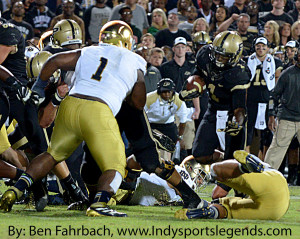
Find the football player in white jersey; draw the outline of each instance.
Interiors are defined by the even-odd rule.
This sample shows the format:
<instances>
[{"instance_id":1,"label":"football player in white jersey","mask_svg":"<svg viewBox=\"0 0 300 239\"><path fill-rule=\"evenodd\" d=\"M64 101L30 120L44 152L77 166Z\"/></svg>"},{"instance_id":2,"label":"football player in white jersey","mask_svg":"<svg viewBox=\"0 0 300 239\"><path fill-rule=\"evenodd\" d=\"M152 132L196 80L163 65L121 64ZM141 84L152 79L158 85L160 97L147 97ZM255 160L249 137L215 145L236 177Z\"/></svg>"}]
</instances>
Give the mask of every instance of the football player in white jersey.
<instances>
[{"instance_id":1,"label":"football player in white jersey","mask_svg":"<svg viewBox=\"0 0 300 239\"><path fill-rule=\"evenodd\" d=\"M47 151L38 156L31 162L26 171L12 188L8 189L1 198L0 209L10 211L15 201L22 195L23 191L35 181L43 177L58 163L66 159L77 147L82 141L86 142L92 155L102 172L98 182L97 192L93 204L87 209L87 215L93 217L102 215L123 217L127 215L108 208L107 203L111 197L118 189L124 176L126 163L125 150L115 117L124 99L133 107L142 110L146 100L145 86L143 74L146 69L146 63L143 58L130 51L132 43L132 30L126 23L119 21L112 21L104 25L100 33L102 41L98 46L93 46L65 53L60 53L52 57L45 63L39 77L46 82L57 69L66 70L75 70L75 81L69 95L62 102L59 109L49 147ZM106 40L111 44L106 44Z\"/></svg>"}]
</instances>

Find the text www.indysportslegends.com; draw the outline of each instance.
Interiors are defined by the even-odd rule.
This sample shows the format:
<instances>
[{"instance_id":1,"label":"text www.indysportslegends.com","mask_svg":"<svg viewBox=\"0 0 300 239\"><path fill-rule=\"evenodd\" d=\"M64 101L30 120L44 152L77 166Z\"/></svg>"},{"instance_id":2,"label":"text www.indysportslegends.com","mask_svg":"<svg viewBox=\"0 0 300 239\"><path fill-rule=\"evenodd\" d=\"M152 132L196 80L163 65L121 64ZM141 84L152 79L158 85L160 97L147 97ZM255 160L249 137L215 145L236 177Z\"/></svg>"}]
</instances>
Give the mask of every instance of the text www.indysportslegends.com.
<instances>
[{"instance_id":1,"label":"text www.indysportslegends.com","mask_svg":"<svg viewBox=\"0 0 300 239\"><path fill-rule=\"evenodd\" d=\"M144 228L140 227L133 228L127 227L125 228L111 227L104 225L96 228L84 226L84 225L75 227L70 225L66 226L58 225L52 228L31 226L25 227L18 227L10 225L12 226L8 226L8 236L14 238L22 238L30 236L48 237L49 236L62 238L71 236L75 238L85 236L98 238L101 237L122 238L122 236L132 236L139 238L143 236L152 237L162 236L167 239L170 238L194 238L198 236L225 238L231 239L232 238L242 238L246 236L263 236L273 238L277 236L287 236L292 237L292 228L261 228L256 225L242 228L226 228L216 225L212 227L197 227L191 228L187 227L177 228L170 225L165 227L159 227L153 226Z\"/></svg>"}]
</instances>

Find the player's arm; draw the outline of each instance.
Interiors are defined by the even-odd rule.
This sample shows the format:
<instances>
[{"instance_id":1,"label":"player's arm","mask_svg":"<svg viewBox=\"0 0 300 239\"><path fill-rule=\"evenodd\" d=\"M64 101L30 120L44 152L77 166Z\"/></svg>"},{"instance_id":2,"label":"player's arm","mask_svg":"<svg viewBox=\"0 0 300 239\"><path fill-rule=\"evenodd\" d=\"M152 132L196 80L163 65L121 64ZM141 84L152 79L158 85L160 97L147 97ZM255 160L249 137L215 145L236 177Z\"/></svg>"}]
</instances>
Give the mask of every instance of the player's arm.
<instances>
[{"instance_id":1,"label":"player's arm","mask_svg":"<svg viewBox=\"0 0 300 239\"><path fill-rule=\"evenodd\" d=\"M76 64L81 54L81 50L74 50L76 51L72 51L60 53L56 54L48 59L43 66L39 76L40 79L44 81L48 81L49 78L53 75L56 70L60 69L66 71L74 71L76 66Z\"/></svg>"},{"instance_id":2,"label":"player's arm","mask_svg":"<svg viewBox=\"0 0 300 239\"><path fill-rule=\"evenodd\" d=\"M138 77L137 81L134 86L130 95L128 97L127 95L126 101L133 107L142 111L146 103L146 90L144 76L141 70L138 70L137 78Z\"/></svg>"},{"instance_id":3,"label":"player's arm","mask_svg":"<svg viewBox=\"0 0 300 239\"><path fill-rule=\"evenodd\" d=\"M81 50L73 50L75 51L70 51L56 54L48 59L43 66L39 76L38 77L36 81L32 87L32 90L36 92L42 98L46 97L45 96L44 89L45 89L48 83L48 81L52 76L55 71L59 69L67 71L74 71L76 66L76 64L81 54Z\"/></svg>"}]
</instances>

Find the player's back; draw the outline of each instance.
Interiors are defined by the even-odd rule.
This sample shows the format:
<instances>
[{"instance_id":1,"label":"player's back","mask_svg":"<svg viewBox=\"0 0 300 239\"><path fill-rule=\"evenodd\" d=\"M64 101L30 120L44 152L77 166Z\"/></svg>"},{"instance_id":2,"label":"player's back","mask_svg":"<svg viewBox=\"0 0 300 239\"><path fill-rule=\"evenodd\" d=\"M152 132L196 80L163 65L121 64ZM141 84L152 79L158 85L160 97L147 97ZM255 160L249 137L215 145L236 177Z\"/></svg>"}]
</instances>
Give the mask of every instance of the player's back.
<instances>
[{"instance_id":1,"label":"player's back","mask_svg":"<svg viewBox=\"0 0 300 239\"><path fill-rule=\"evenodd\" d=\"M101 99L106 102L111 109L114 115L118 112L122 103L125 98L131 91L137 80L137 70L146 71L146 61L138 55L126 49L102 43L97 46L86 47L81 50L81 55L76 65L75 74L76 76L74 86L71 91L70 94L76 93L96 97Z\"/></svg>"}]
</instances>

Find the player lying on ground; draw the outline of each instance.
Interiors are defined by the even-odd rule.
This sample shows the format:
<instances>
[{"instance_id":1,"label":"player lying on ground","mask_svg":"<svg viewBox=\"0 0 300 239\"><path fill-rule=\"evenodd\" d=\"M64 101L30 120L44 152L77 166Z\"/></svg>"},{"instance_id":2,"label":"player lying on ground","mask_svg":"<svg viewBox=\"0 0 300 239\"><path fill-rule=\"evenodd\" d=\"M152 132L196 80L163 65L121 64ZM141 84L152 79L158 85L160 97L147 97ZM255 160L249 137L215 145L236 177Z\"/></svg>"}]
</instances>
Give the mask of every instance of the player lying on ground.
<instances>
[{"instance_id":1,"label":"player lying on ground","mask_svg":"<svg viewBox=\"0 0 300 239\"><path fill-rule=\"evenodd\" d=\"M284 216L288 209L289 205L289 190L286 180L280 172L272 168L267 164L262 162L259 158L242 150L234 151L234 158L237 160L225 160L227 161L212 164L211 169L211 175L217 180L231 187L249 195L249 198L227 197L222 198L213 201L209 207L204 207L200 209L180 209L175 213L175 217L181 219L216 219L221 218L244 219L277 220Z\"/></svg>"}]
</instances>

